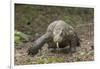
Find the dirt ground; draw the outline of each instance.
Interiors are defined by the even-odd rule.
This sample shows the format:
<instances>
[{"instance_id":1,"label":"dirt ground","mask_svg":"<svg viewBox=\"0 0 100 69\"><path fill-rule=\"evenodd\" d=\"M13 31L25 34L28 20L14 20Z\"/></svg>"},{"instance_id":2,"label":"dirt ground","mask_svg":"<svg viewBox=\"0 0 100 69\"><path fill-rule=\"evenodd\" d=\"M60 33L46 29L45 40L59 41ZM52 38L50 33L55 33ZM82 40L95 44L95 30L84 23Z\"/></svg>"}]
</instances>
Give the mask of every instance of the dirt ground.
<instances>
[{"instance_id":1,"label":"dirt ground","mask_svg":"<svg viewBox=\"0 0 100 69\"><path fill-rule=\"evenodd\" d=\"M18 49L15 49L15 65L21 65L36 64L41 64L56 63L61 63L72 62L87 61L93 61L94 59L94 24L92 23L89 23L85 24L78 24L75 29L77 31L78 35L81 40L81 47L78 47L76 52L71 54L70 52L63 53L61 52L55 52L53 53L49 51L47 47L49 45L45 44L42 49L42 50L39 51L38 54L37 54L33 57L29 55L27 55L27 51L30 46L31 46L33 42L31 41L25 42L27 43L22 44L22 47Z\"/></svg>"}]
</instances>

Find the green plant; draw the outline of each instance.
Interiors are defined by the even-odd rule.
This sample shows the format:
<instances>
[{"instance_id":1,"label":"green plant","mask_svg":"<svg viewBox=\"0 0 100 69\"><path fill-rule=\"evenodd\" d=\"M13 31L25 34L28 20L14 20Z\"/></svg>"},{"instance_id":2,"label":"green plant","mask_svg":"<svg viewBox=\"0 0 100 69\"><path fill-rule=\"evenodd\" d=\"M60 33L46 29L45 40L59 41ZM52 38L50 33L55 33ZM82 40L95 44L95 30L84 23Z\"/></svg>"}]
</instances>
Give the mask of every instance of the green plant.
<instances>
[{"instance_id":1,"label":"green plant","mask_svg":"<svg viewBox=\"0 0 100 69\"><path fill-rule=\"evenodd\" d=\"M28 35L27 35L22 32L15 30L14 34L15 38L14 37L15 43L16 44L20 44L24 42L24 41L28 41L29 39Z\"/></svg>"}]
</instances>

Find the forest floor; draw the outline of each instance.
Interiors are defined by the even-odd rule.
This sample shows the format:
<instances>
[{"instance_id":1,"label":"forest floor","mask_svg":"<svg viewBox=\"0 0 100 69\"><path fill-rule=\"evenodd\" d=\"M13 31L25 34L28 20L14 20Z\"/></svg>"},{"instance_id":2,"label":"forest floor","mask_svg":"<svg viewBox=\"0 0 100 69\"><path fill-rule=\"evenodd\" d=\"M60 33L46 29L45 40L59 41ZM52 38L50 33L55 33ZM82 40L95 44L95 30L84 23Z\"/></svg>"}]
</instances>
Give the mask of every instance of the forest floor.
<instances>
[{"instance_id":1,"label":"forest floor","mask_svg":"<svg viewBox=\"0 0 100 69\"><path fill-rule=\"evenodd\" d=\"M47 47L49 46L46 44L43 46L42 50L37 53L39 54L37 54L33 57L29 55L27 55L27 51L30 46L33 42L31 41L24 43L21 48L17 49L16 47L15 52L15 58L14 56L15 60L15 65L22 65L37 64L41 64L56 63L60 63L73 62L88 61L93 61L94 59L94 25L93 23L90 23L86 24L80 24L74 29L77 31L78 35L81 40L81 47L78 47L75 53L70 54L70 51L69 53L65 52L67 53L57 52L53 53L49 51Z\"/></svg>"}]
</instances>

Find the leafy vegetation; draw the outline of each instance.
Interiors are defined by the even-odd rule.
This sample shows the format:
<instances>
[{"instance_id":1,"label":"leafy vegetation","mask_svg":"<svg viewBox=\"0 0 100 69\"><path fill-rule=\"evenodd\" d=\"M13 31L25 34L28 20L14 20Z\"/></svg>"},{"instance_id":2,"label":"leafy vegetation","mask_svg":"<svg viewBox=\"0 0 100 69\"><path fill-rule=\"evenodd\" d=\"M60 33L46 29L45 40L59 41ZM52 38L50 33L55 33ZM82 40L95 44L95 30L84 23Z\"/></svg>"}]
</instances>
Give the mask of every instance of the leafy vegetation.
<instances>
[{"instance_id":1,"label":"leafy vegetation","mask_svg":"<svg viewBox=\"0 0 100 69\"><path fill-rule=\"evenodd\" d=\"M15 46L19 46L21 44L25 41L28 41L29 40L29 36L19 31L15 30L15 34L14 32L15 38Z\"/></svg>"}]
</instances>

